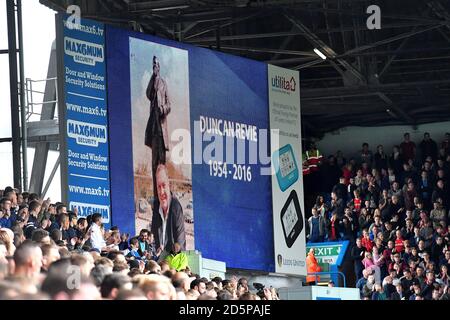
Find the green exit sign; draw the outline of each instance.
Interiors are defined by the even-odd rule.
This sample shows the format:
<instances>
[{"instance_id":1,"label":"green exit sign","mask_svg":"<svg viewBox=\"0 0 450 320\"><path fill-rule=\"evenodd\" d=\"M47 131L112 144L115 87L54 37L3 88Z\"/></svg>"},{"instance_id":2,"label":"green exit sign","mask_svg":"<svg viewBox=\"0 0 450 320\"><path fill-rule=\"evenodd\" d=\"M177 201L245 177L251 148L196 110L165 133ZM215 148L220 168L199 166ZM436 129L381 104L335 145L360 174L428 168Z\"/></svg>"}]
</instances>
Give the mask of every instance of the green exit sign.
<instances>
[{"instance_id":1,"label":"green exit sign","mask_svg":"<svg viewBox=\"0 0 450 320\"><path fill-rule=\"evenodd\" d=\"M316 257L327 256L338 256L340 253L341 249L341 245L337 245L339 246L328 246L318 247L314 247L314 253Z\"/></svg>"}]
</instances>

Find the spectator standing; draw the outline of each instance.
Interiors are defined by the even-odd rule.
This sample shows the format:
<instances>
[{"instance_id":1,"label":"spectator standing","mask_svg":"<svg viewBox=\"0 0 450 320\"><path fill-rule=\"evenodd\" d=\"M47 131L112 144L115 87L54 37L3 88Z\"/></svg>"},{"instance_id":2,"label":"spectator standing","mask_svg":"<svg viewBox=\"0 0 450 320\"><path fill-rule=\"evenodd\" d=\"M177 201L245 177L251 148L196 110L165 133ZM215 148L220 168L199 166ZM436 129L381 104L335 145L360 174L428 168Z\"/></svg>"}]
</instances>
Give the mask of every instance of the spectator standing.
<instances>
[{"instance_id":1,"label":"spectator standing","mask_svg":"<svg viewBox=\"0 0 450 320\"><path fill-rule=\"evenodd\" d=\"M362 278L361 276L358 280L357 278L356 286L355 287L359 289L361 298L363 298L363 289L366 284L368 280L369 274L370 276L370 271L363 269L362 272Z\"/></svg>"},{"instance_id":2,"label":"spectator standing","mask_svg":"<svg viewBox=\"0 0 450 320\"><path fill-rule=\"evenodd\" d=\"M450 279L448 271L448 267L446 264L442 264L440 268L439 277L440 281L446 286L448 287L450 283Z\"/></svg>"},{"instance_id":3,"label":"spectator standing","mask_svg":"<svg viewBox=\"0 0 450 320\"><path fill-rule=\"evenodd\" d=\"M331 241L338 241L340 236L339 234L340 232L339 225L339 221L337 213L337 211L333 211L330 219L328 222L329 224L327 228L329 233L328 236L328 240Z\"/></svg>"},{"instance_id":4,"label":"spectator standing","mask_svg":"<svg viewBox=\"0 0 450 320\"><path fill-rule=\"evenodd\" d=\"M372 240L370 238L369 233L367 230L363 230L363 238L361 239L362 245L365 249L365 251L370 252L372 252L372 249L374 245Z\"/></svg>"},{"instance_id":5,"label":"spectator standing","mask_svg":"<svg viewBox=\"0 0 450 320\"><path fill-rule=\"evenodd\" d=\"M433 189L433 184L431 180L429 179L427 171L422 171L421 174L421 178L419 182L419 187L418 189L419 195L424 203L426 208L429 209L431 206L431 197Z\"/></svg>"},{"instance_id":6,"label":"spectator standing","mask_svg":"<svg viewBox=\"0 0 450 320\"><path fill-rule=\"evenodd\" d=\"M351 259L353 260L354 268L355 275L357 280L361 278L363 275L363 271L364 267L363 266L362 261L364 257L365 248L362 245L361 239L357 237L356 241L356 245L352 247L351 254Z\"/></svg>"},{"instance_id":7,"label":"spectator standing","mask_svg":"<svg viewBox=\"0 0 450 320\"><path fill-rule=\"evenodd\" d=\"M436 184L436 186L432 194L432 203L436 202L439 197L442 201L442 205L446 208L450 208L449 206L450 198L450 191L446 185L443 179L439 179Z\"/></svg>"},{"instance_id":8,"label":"spectator standing","mask_svg":"<svg viewBox=\"0 0 450 320\"><path fill-rule=\"evenodd\" d=\"M369 148L369 144L366 142L362 144L362 149L360 152L360 163L366 163L370 166L372 162L373 158L373 155Z\"/></svg>"},{"instance_id":9,"label":"spectator standing","mask_svg":"<svg viewBox=\"0 0 450 320\"><path fill-rule=\"evenodd\" d=\"M381 282L381 279L380 268L374 263L371 252L365 252L364 254L364 258L362 261L362 263L365 269L371 270L374 272L376 284Z\"/></svg>"},{"instance_id":10,"label":"spectator standing","mask_svg":"<svg viewBox=\"0 0 450 320\"><path fill-rule=\"evenodd\" d=\"M414 198L418 196L418 194L415 188L415 186L413 182L409 182L405 191L404 192L404 197L403 195L405 207L406 210L413 210L414 208Z\"/></svg>"},{"instance_id":11,"label":"spectator standing","mask_svg":"<svg viewBox=\"0 0 450 320\"><path fill-rule=\"evenodd\" d=\"M400 145L400 149L403 157L403 161L407 162L409 160L415 160L416 152L416 147L415 143L410 140L410 134L405 132L404 136L404 140Z\"/></svg>"},{"instance_id":12,"label":"spectator standing","mask_svg":"<svg viewBox=\"0 0 450 320\"><path fill-rule=\"evenodd\" d=\"M106 241L104 240L103 233L101 228L102 222L102 218L101 214L97 213L96 213L92 215L92 224L90 228L90 235L92 248L96 249L100 252L105 250L106 252Z\"/></svg>"},{"instance_id":13,"label":"spectator standing","mask_svg":"<svg viewBox=\"0 0 450 320\"><path fill-rule=\"evenodd\" d=\"M443 222L447 222L447 216L445 208L442 205L442 201L439 197L433 204L433 210L431 210L430 214L430 218L433 224L433 228L436 229L441 226L442 226Z\"/></svg>"},{"instance_id":14,"label":"spectator standing","mask_svg":"<svg viewBox=\"0 0 450 320\"><path fill-rule=\"evenodd\" d=\"M338 197L336 193L332 191L331 196L331 206L330 210L333 212L336 212L337 216L338 219L342 219L345 213L345 204L343 199Z\"/></svg>"},{"instance_id":15,"label":"spectator standing","mask_svg":"<svg viewBox=\"0 0 450 320\"><path fill-rule=\"evenodd\" d=\"M424 162L427 157L431 157L433 161L435 161L437 157L438 151L437 143L433 140L430 138L430 134L428 132L424 133L424 138L420 144L419 146L421 151L422 159Z\"/></svg>"},{"instance_id":16,"label":"spectator standing","mask_svg":"<svg viewBox=\"0 0 450 320\"><path fill-rule=\"evenodd\" d=\"M446 156L450 155L450 133L446 133L444 139L441 144L441 149L445 150L444 151L445 156Z\"/></svg>"},{"instance_id":17,"label":"spectator standing","mask_svg":"<svg viewBox=\"0 0 450 320\"><path fill-rule=\"evenodd\" d=\"M344 179L344 180L343 184L347 187L350 182L350 178L354 177L353 176L353 168L351 163L349 163L345 165L342 170L342 176ZM346 197L342 197L345 199L346 199Z\"/></svg>"},{"instance_id":18,"label":"spectator standing","mask_svg":"<svg viewBox=\"0 0 450 320\"><path fill-rule=\"evenodd\" d=\"M380 173L382 169L387 170L388 168L388 158L384 151L383 145L378 145L377 147L377 151L374 157L375 168L376 168Z\"/></svg>"},{"instance_id":19,"label":"spectator standing","mask_svg":"<svg viewBox=\"0 0 450 320\"><path fill-rule=\"evenodd\" d=\"M320 242L324 241L325 229L325 222L323 217L319 213L317 209L318 208L313 207L312 210L312 215L308 220L309 230L308 241L313 243L316 242Z\"/></svg>"},{"instance_id":20,"label":"spectator standing","mask_svg":"<svg viewBox=\"0 0 450 320\"><path fill-rule=\"evenodd\" d=\"M393 151L389 159L389 166L392 168L395 175L399 175L401 173L402 169L402 165L404 161L404 159L401 153L400 152L400 147L398 146L394 146L393 149Z\"/></svg>"},{"instance_id":21,"label":"spectator standing","mask_svg":"<svg viewBox=\"0 0 450 320\"><path fill-rule=\"evenodd\" d=\"M332 193L335 193L337 198L342 199L343 199L345 203L347 200L347 187L345 183L345 177L341 177L340 176L339 183L334 186L332 190Z\"/></svg>"}]
</instances>

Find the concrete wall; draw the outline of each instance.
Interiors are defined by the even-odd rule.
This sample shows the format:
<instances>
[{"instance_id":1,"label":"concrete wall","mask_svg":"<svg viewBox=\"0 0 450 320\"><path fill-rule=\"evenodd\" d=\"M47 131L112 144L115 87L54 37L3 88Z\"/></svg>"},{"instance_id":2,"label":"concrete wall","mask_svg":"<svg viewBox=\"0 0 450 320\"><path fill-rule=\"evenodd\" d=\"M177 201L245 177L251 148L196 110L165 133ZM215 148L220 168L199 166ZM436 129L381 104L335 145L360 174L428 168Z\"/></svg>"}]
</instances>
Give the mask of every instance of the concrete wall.
<instances>
[{"instance_id":1,"label":"concrete wall","mask_svg":"<svg viewBox=\"0 0 450 320\"><path fill-rule=\"evenodd\" d=\"M420 125L414 130L409 126L395 126L373 127L346 127L334 132L327 133L322 140L318 141L317 145L320 151L326 156L333 154L338 150L341 150L348 160L351 156L356 156L361 148L362 143L367 142L371 151L376 153L376 148L378 144L382 144L386 153L391 154L393 146L400 144L403 140L403 133L409 132L412 140L418 145L423 139L423 133L429 132L432 139L438 143L441 143L446 132L450 132L450 121L444 122Z\"/></svg>"}]
</instances>

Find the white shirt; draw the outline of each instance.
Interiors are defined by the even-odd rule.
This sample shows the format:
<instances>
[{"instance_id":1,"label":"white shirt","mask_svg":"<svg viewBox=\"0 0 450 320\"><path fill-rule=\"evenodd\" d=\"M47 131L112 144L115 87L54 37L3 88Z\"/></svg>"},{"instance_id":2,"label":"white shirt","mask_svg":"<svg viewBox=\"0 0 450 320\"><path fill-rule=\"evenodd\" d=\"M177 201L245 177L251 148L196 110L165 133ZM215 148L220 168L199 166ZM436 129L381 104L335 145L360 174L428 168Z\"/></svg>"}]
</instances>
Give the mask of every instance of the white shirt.
<instances>
[{"instance_id":1,"label":"white shirt","mask_svg":"<svg viewBox=\"0 0 450 320\"><path fill-rule=\"evenodd\" d=\"M101 251L103 249L102 248L106 247L106 243L104 239L100 228L97 224L93 223L91 227L91 233L90 237L92 248L97 249Z\"/></svg>"},{"instance_id":2,"label":"white shirt","mask_svg":"<svg viewBox=\"0 0 450 320\"><path fill-rule=\"evenodd\" d=\"M159 210L159 211L162 221L162 239L160 239L160 245L163 245L164 249L165 248L167 240L166 237L166 233L167 219L164 214L162 209L160 205ZM168 211L169 211L170 209L171 201L170 199L168 206ZM167 216L168 218L169 213L170 212L168 212Z\"/></svg>"}]
</instances>

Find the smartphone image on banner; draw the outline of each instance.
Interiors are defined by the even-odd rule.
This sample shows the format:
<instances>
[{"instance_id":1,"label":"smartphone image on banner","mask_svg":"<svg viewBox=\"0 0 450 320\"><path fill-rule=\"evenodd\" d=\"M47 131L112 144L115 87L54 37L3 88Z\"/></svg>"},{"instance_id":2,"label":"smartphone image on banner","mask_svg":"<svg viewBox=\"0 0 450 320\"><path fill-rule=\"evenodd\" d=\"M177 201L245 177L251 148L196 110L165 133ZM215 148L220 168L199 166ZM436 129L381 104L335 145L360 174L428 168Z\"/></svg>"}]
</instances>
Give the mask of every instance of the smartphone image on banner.
<instances>
[{"instance_id":1,"label":"smartphone image on banner","mask_svg":"<svg viewBox=\"0 0 450 320\"><path fill-rule=\"evenodd\" d=\"M292 190L285 204L282 209L280 214L282 227L288 249L289 247L290 249L295 242L302 231L304 226L303 218L297 194L295 190Z\"/></svg>"},{"instance_id":2,"label":"smartphone image on banner","mask_svg":"<svg viewBox=\"0 0 450 320\"><path fill-rule=\"evenodd\" d=\"M288 144L281 148L273 154L273 161L279 187L284 192L293 184L298 180L299 174L297 163L293 152L292 145Z\"/></svg>"}]
</instances>

